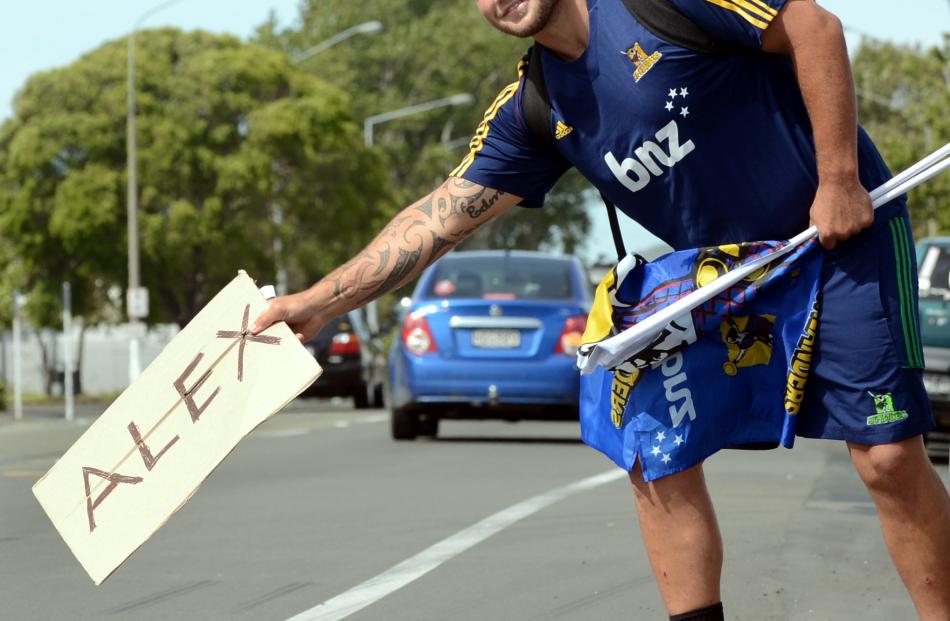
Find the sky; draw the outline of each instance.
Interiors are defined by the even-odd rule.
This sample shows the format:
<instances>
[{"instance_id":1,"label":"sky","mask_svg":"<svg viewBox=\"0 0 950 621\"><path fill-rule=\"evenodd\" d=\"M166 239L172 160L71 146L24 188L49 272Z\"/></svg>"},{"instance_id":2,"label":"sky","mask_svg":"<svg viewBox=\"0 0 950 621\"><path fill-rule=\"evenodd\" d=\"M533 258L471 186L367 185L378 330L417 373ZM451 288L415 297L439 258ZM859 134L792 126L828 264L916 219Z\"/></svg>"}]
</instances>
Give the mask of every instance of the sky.
<instances>
[{"instance_id":1,"label":"sky","mask_svg":"<svg viewBox=\"0 0 950 621\"><path fill-rule=\"evenodd\" d=\"M34 72L67 65L105 42L125 36L142 15L157 7L162 7L143 21L141 28L173 26L185 29L202 29L217 33L230 33L247 39L273 10L282 26L288 26L296 22L299 0L165 0L32 0L25 2L2 0L3 7L0 31L0 123L12 115L12 100L15 93ZM845 25L850 48L856 45L862 34L903 43L939 44L943 32L950 31L950 0L902 0L898 2L879 0L824 0L819 3L838 15ZM610 239L603 206L595 205L592 210L594 221L593 239ZM629 246L647 248L654 242L631 226L627 236ZM380 17L367 15L368 20Z\"/></svg>"}]
</instances>

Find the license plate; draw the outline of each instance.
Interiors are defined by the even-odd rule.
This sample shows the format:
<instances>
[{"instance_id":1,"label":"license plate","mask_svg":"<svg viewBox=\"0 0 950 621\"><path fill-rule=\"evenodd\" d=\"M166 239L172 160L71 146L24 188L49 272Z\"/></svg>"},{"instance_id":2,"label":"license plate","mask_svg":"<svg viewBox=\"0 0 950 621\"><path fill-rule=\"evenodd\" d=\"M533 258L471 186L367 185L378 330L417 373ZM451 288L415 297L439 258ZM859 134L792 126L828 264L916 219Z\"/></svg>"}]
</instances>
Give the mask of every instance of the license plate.
<instances>
[{"instance_id":1,"label":"license plate","mask_svg":"<svg viewBox=\"0 0 950 621\"><path fill-rule=\"evenodd\" d=\"M925 388L930 395L938 396L945 396L950 395L950 375L945 375L934 373L924 373L923 378Z\"/></svg>"},{"instance_id":2,"label":"license plate","mask_svg":"<svg viewBox=\"0 0 950 621\"><path fill-rule=\"evenodd\" d=\"M521 331L514 330L476 329L472 333L472 346L477 348L498 349L509 349L518 348L521 343Z\"/></svg>"}]
</instances>

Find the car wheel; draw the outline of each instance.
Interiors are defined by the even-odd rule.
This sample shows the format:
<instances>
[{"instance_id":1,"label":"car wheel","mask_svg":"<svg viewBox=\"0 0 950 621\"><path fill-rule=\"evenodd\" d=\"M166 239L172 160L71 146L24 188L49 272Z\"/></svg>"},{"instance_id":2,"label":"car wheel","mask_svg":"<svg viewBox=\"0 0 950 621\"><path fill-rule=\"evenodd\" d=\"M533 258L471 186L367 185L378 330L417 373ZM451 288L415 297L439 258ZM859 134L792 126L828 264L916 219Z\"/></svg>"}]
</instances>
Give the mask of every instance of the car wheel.
<instances>
[{"instance_id":1,"label":"car wheel","mask_svg":"<svg viewBox=\"0 0 950 621\"><path fill-rule=\"evenodd\" d=\"M431 415L424 415L420 420L418 424L419 432L419 436L436 437L438 433L439 418Z\"/></svg>"},{"instance_id":2,"label":"car wheel","mask_svg":"<svg viewBox=\"0 0 950 621\"><path fill-rule=\"evenodd\" d=\"M396 409L391 412L391 433L394 440L414 440L418 434L419 430L419 422L416 415L403 409Z\"/></svg>"},{"instance_id":3,"label":"car wheel","mask_svg":"<svg viewBox=\"0 0 950 621\"><path fill-rule=\"evenodd\" d=\"M353 394L354 406L357 409L366 409L370 407L370 403L368 395L368 391L366 386L362 385L355 390Z\"/></svg>"}]
</instances>

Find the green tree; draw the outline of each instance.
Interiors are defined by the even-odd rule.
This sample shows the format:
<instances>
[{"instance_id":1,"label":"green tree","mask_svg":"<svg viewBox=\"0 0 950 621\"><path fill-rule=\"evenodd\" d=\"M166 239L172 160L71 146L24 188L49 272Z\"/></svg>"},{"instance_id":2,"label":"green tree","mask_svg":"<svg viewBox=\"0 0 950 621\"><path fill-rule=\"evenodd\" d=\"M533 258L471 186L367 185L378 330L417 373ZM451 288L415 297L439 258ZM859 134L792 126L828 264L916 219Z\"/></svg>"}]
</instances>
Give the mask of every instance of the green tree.
<instances>
[{"instance_id":1,"label":"green tree","mask_svg":"<svg viewBox=\"0 0 950 621\"><path fill-rule=\"evenodd\" d=\"M274 274L273 237L282 235L293 286L299 288L358 250L372 227L393 210L381 155L364 149L347 94L297 68L281 53L228 36L165 29L140 32L136 39L139 188L142 278L152 297L150 321L186 323L241 267L260 280L271 281ZM15 285L29 294L28 314L40 327L58 324L60 282L68 280L73 284L74 312L88 317L106 306L109 289L126 284L126 40L106 43L69 66L33 76L16 96L13 118L0 127L0 233L15 260L2 269L1 301ZM276 205L284 212L284 225L275 227L271 216Z\"/></svg>"},{"instance_id":2,"label":"green tree","mask_svg":"<svg viewBox=\"0 0 950 621\"><path fill-rule=\"evenodd\" d=\"M915 46L906 46L865 38L855 53L852 62L859 107L859 120L876 142L889 166L896 172L905 168L950 140L950 35L945 35L942 46L925 49ZM911 191L908 198L914 229L917 236L935 233L950 233L950 175L944 174Z\"/></svg>"},{"instance_id":3,"label":"green tree","mask_svg":"<svg viewBox=\"0 0 950 621\"><path fill-rule=\"evenodd\" d=\"M257 41L295 55L356 24L376 18L385 24L382 32L368 36L357 36L300 62L300 66L351 94L356 119L459 93L471 93L479 103L473 106L447 107L375 126L374 143L391 163L390 181L395 195L402 205L428 192L453 169L467 152L467 144L484 111L503 87L517 79L517 65L531 42L497 33L482 17L471 2L449 2L433 0L367 0L356 3L345 0L303 0L295 26L279 31L273 17L258 29ZM568 175L550 195L546 208L539 210L518 210L480 232L466 246L535 248L541 245L557 245L569 251L581 243L590 225L583 203L586 184L576 175Z\"/></svg>"}]
</instances>

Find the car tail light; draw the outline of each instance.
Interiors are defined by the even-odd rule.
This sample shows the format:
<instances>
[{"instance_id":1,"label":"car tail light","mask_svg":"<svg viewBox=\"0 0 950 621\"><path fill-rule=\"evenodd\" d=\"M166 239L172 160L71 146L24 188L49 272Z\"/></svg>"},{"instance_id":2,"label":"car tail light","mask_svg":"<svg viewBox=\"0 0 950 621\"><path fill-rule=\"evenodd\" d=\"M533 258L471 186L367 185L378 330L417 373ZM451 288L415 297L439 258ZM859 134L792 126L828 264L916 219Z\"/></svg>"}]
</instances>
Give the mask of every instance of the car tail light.
<instances>
[{"instance_id":1,"label":"car tail light","mask_svg":"<svg viewBox=\"0 0 950 621\"><path fill-rule=\"evenodd\" d=\"M438 350L427 320L425 315L417 315L414 313L407 315L404 323L402 333L403 342L407 350L418 357L430 352L437 352Z\"/></svg>"},{"instance_id":2,"label":"car tail light","mask_svg":"<svg viewBox=\"0 0 950 621\"><path fill-rule=\"evenodd\" d=\"M561 353L570 356L575 356L580 345L583 334L586 328L587 318L585 315L570 316L566 319L563 330L556 347L555 353Z\"/></svg>"},{"instance_id":3,"label":"car tail light","mask_svg":"<svg viewBox=\"0 0 950 621\"><path fill-rule=\"evenodd\" d=\"M332 339L329 351L329 355L345 356L350 355L360 355L361 347L360 341L357 335L352 333L338 333L332 337Z\"/></svg>"}]
</instances>

